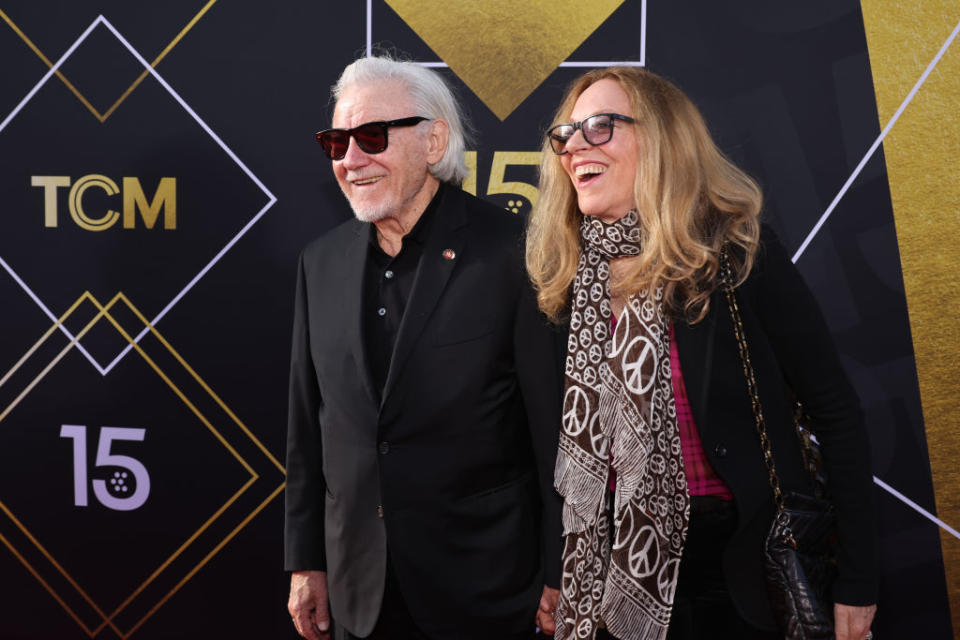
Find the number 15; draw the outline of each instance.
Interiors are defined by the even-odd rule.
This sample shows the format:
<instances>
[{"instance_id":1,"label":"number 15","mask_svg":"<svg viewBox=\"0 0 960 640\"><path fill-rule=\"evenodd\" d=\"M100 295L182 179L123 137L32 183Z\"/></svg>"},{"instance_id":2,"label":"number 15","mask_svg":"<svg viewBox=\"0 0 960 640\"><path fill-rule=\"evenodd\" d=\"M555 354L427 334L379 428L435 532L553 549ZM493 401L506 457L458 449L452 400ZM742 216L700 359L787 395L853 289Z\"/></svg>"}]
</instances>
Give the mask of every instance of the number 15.
<instances>
[{"instance_id":1,"label":"number 15","mask_svg":"<svg viewBox=\"0 0 960 640\"><path fill-rule=\"evenodd\" d=\"M100 429L95 466L120 468L132 474L136 488L130 496L117 497L108 492L107 481L93 478L92 483L95 496L101 504L113 510L126 511L137 509L146 502L150 489L150 480L148 471L140 461L128 456L110 454L111 444L114 440L125 441L144 441L145 429L137 428L105 427ZM86 425L65 425L61 426L60 437L73 439L74 485L74 506L88 506ZM121 473L121 477L126 477L127 473Z\"/></svg>"}]
</instances>

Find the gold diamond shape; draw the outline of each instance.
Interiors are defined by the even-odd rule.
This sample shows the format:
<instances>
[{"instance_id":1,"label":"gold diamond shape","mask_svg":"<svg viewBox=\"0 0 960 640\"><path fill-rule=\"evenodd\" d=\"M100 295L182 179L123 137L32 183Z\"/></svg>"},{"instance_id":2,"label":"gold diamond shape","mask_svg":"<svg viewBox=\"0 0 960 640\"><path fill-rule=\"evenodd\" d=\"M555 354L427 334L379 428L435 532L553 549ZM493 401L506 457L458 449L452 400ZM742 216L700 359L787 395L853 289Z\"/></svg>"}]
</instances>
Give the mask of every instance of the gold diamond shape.
<instances>
[{"instance_id":1,"label":"gold diamond shape","mask_svg":"<svg viewBox=\"0 0 960 640\"><path fill-rule=\"evenodd\" d=\"M59 69L54 73L64 84L101 123L105 122L120 105L139 85L149 75L149 70L145 69L131 85L127 88L107 111L101 114L87 99L67 78ZM153 69L179 42L217 0L209 0L204 6L173 39L150 64ZM53 68L54 64L47 57L15 23L0 9L0 19L4 20L12 29L48 67Z\"/></svg>"},{"instance_id":2,"label":"gold diamond shape","mask_svg":"<svg viewBox=\"0 0 960 640\"><path fill-rule=\"evenodd\" d=\"M534 90L622 4L624 0L593 0L586 2L571 0L484 0L480 2L425 2L421 0L385 0L393 9L502 121Z\"/></svg>"},{"instance_id":3,"label":"gold diamond shape","mask_svg":"<svg viewBox=\"0 0 960 640\"><path fill-rule=\"evenodd\" d=\"M231 507L261 477L176 384L110 313L115 304L122 303L148 328L150 333L214 402L284 477L286 471L281 464L159 333L121 291L108 304L102 305L88 292L84 292L0 380L0 386L7 384L17 372L85 301L92 303L99 311L16 397L0 414L0 423L99 321L105 319L130 343L133 348L250 475L245 483L229 498L111 613L106 614L82 588L79 584L4 503L0 500L0 510L103 621L94 628L90 628L10 540L0 534L0 540L64 609L91 639L108 626L121 638L126 640L179 590L262 510L285 489L285 480L275 488L234 527L162 597L124 633L114 621L129 605Z\"/></svg>"}]
</instances>

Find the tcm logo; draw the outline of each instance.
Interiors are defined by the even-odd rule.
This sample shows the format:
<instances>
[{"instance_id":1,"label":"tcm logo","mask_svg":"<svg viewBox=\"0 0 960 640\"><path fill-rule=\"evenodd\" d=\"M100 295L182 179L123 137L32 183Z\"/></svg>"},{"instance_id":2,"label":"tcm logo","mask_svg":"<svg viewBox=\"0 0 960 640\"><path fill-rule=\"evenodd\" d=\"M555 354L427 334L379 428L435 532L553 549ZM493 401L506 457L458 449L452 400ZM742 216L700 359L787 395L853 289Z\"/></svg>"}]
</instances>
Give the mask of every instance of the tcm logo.
<instances>
[{"instance_id":1,"label":"tcm logo","mask_svg":"<svg viewBox=\"0 0 960 640\"><path fill-rule=\"evenodd\" d=\"M157 223L158 219L163 216L163 229L176 229L176 178L170 177L161 178L152 198L148 200L140 181L136 176L122 178L122 213L108 207L105 212L88 213L83 206L84 194L91 189L101 190L108 196L115 196L121 192L116 182L104 175L90 173L72 183L69 176L31 176L31 186L43 188L44 204L44 227L57 227L59 221L58 190L68 188L68 211L75 224L88 231L102 231L113 227L122 216L122 228L133 229L136 225L138 211L144 227L151 230Z\"/></svg>"}]
</instances>

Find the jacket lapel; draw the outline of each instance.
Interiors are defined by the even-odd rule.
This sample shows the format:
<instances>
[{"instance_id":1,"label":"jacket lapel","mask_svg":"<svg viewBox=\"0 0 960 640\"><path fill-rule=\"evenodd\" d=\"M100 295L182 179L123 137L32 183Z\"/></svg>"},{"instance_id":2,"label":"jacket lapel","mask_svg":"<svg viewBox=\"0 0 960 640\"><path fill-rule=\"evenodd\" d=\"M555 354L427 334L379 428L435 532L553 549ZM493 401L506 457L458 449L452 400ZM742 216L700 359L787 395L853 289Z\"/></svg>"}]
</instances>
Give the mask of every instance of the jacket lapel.
<instances>
[{"instance_id":1,"label":"jacket lapel","mask_svg":"<svg viewBox=\"0 0 960 640\"><path fill-rule=\"evenodd\" d=\"M715 294L711 299L710 311L702 321L692 326L681 320L675 323L675 333L683 378L694 419L699 431L703 434L708 424L708 402L710 383L712 373L718 312L717 305L723 302L723 298Z\"/></svg>"},{"instance_id":2,"label":"jacket lapel","mask_svg":"<svg viewBox=\"0 0 960 640\"><path fill-rule=\"evenodd\" d=\"M382 405L393 390L398 378L418 341L454 270L463 257L466 240L467 219L464 201L457 188L444 188L433 223L424 246L409 299L399 330L384 388Z\"/></svg>"},{"instance_id":3,"label":"jacket lapel","mask_svg":"<svg viewBox=\"0 0 960 640\"><path fill-rule=\"evenodd\" d=\"M357 222L355 236L343 246L345 271L342 278L344 295L340 298L344 301L345 312L343 316L348 324L345 334L349 336L348 349L352 352L358 369L358 376L362 382L364 388L374 404L379 403L379 397L375 389L368 359L363 330L364 325L363 310L365 268L369 249L369 224Z\"/></svg>"}]
</instances>

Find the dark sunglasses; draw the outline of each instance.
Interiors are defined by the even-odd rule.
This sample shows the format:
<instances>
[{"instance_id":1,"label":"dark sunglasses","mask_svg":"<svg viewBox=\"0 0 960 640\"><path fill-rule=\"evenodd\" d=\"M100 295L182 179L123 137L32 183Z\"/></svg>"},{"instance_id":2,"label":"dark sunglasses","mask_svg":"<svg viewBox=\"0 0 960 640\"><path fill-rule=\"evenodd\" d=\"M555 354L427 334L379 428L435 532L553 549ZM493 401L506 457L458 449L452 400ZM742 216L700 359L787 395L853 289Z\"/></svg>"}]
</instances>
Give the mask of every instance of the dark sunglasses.
<instances>
[{"instance_id":1,"label":"dark sunglasses","mask_svg":"<svg viewBox=\"0 0 960 640\"><path fill-rule=\"evenodd\" d=\"M603 145L611 140L615 126L613 121L618 120L630 123L634 122L634 118L613 113L603 113L590 116L579 122L566 123L557 125L548 130L546 134L550 142L552 150L559 155L567 153L565 148L568 141L579 128L584 138L589 144L596 146Z\"/></svg>"},{"instance_id":2,"label":"dark sunglasses","mask_svg":"<svg viewBox=\"0 0 960 640\"><path fill-rule=\"evenodd\" d=\"M328 129L316 133L316 139L321 145L326 155L333 160L341 160L346 154L351 136L355 139L360 149L368 154L376 154L385 151L388 145L388 127L407 127L414 126L430 118L415 116L396 120L369 122L350 129Z\"/></svg>"}]
</instances>

